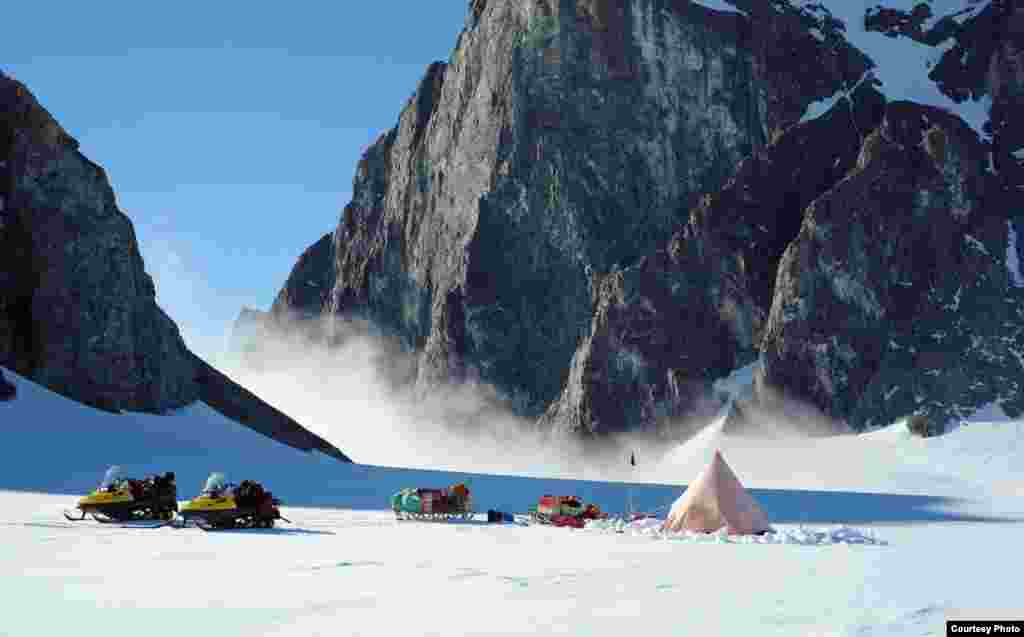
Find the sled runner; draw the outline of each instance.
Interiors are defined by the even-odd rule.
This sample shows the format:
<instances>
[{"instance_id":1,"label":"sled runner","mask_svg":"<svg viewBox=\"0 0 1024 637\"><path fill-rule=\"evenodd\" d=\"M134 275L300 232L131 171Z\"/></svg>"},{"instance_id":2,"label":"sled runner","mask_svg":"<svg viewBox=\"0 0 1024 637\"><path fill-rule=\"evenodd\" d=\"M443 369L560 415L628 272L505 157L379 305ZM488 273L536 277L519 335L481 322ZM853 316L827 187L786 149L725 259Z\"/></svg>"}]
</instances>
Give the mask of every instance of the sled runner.
<instances>
[{"instance_id":1,"label":"sled runner","mask_svg":"<svg viewBox=\"0 0 1024 637\"><path fill-rule=\"evenodd\" d=\"M268 491L258 482L246 480L237 485L227 482L222 473L213 473L208 478L200 494L180 508L179 514L184 524L192 522L204 531L231 529L272 528L277 520L289 521L280 514L279 506L281 502Z\"/></svg>"},{"instance_id":2,"label":"sled runner","mask_svg":"<svg viewBox=\"0 0 1024 637\"><path fill-rule=\"evenodd\" d=\"M474 515L471 495L466 485L459 483L448 489L419 489L407 488L391 496L391 507L399 520L440 521L461 520L471 520Z\"/></svg>"},{"instance_id":3,"label":"sled runner","mask_svg":"<svg viewBox=\"0 0 1024 637\"><path fill-rule=\"evenodd\" d=\"M102 523L122 523L152 521L161 522L156 527L172 522L178 509L175 476L174 472L168 472L161 476L157 475L149 476L143 479L133 479L125 476L120 467L115 465L108 469L98 488L79 500L76 507L77 514L65 511L64 516L67 520L75 522L84 520L87 515Z\"/></svg>"}]
</instances>

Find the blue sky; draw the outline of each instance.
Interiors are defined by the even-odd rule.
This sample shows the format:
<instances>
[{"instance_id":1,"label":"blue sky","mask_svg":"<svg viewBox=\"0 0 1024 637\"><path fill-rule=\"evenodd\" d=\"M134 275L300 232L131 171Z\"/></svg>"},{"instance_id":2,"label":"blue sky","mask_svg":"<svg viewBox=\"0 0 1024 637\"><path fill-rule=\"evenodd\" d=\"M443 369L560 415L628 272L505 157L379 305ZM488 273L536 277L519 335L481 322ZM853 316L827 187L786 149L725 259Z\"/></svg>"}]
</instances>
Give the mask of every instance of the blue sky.
<instances>
[{"instance_id":1,"label":"blue sky","mask_svg":"<svg viewBox=\"0 0 1024 637\"><path fill-rule=\"evenodd\" d=\"M398 1L389 2L290 3L151 3L101 2L15 3L3 9L5 29L0 45L0 69L22 81L81 144L83 153L107 169L121 208L133 221L148 271L156 278L158 302L178 324L189 346L209 358L222 348L224 336L243 305L267 309L303 249L334 228L350 195L355 166L364 149L394 124L430 61L447 60L464 22L467 0Z\"/></svg>"}]
</instances>

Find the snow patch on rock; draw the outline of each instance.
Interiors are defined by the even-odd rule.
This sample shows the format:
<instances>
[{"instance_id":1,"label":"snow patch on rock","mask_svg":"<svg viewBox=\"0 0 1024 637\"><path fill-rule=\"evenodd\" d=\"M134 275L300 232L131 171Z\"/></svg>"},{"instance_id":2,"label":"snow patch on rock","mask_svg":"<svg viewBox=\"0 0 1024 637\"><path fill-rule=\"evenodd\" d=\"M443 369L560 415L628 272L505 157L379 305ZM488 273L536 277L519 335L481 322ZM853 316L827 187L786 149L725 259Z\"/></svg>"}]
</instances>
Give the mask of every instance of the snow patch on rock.
<instances>
[{"instance_id":1,"label":"snow patch on rock","mask_svg":"<svg viewBox=\"0 0 1024 637\"><path fill-rule=\"evenodd\" d=\"M835 265L821 262L818 267L827 274L836 298L862 309L865 313L877 319L884 317L884 310L874 291L870 286L866 285L852 274Z\"/></svg>"},{"instance_id":2,"label":"snow patch on rock","mask_svg":"<svg viewBox=\"0 0 1024 637\"><path fill-rule=\"evenodd\" d=\"M841 99L846 99L852 114L853 104L851 95L868 79L874 77L870 70L863 74L859 80L851 87L845 88L838 91L833 95L810 103L800 121L801 123L815 119L826 113Z\"/></svg>"},{"instance_id":3,"label":"snow patch on rock","mask_svg":"<svg viewBox=\"0 0 1024 637\"><path fill-rule=\"evenodd\" d=\"M926 77L928 66L938 48L917 42L905 37L893 38L877 32L867 32L864 27L864 3L834 0L826 4L834 16L844 22L847 40L866 54L878 65L872 72L882 84L878 88L889 101L907 100L940 108L958 115L983 139L989 138L981 128L988 118L991 100L988 96L976 101L968 101L958 104L939 90L937 85ZM938 0L931 4L934 14L939 17L948 14L944 9L948 4L954 10L961 7L966 11L956 18L961 22L981 11L987 3L973 0ZM912 10L919 0L888 1L885 6L896 9ZM938 46L949 46L945 41Z\"/></svg>"},{"instance_id":4,"label":"snow patch on rock","mask_svg":"<svg viewBox=\"0 0 1024 637\"><path fill-rule=\"evenodd\" d=\"M725 394L732 400L749 397L753 392L754 377L757 370L761 368L761 362L759 360L744 367L735 370L727 377L714 381L714 388L715 392Z\"/></svg>"},{"instance_id":5,"label":"snow patch on rock","mask_svg":"<svg viewBox=\"0 0 1024 637\"><path fill-rule=\"evenodd\" d=\"M723 0L692 0L693 3L702 7L717 11L737 14L746 16L747 13L728 3Z\"/></svg>"},{"instance_id":6,"label":"snow patch on rock","mask_svg":"<svg viewBox=\"0 0 1024 637\"><path fill-rule=\"evenodd\" d=\"M810 103L807 107L805 112L799 121L802 123L813 120L821 116L830 110L838 100L844 98L845 94L842 90L833 95Z\"/></svg>"},{"instance_id":7,"label":"snow patch on rock","mask_svg":"<svg viewBox=\"0 0 1024 637\"><path fill-rule=\"evenodd\" d=\"M963 24L968 20L976 16L990 4L992 0L929 0L933 15L921 25L926 32L937 25L941 18L948 15L959 24ZM906 6L900 8L912 9L918 0L901 3ZM893 6L901 4L893 2Z\"/></svg>"},{"instance_id":8,"label":"snow patch on rock","mask_svg":"<svg viewBox=\"0 0 1024 637\"><path fill-rule=\"evenodd\" d=\"M1024 278L1021 274L1017 248L1017 237L1013 223L1007 220L1008 232L1008 238L1006 256L1006 266L1010 273L1010 280L1012 285L1019 288L1024 287Z\"/></svg>"},{"instance_id":9,"label":"snow patch on rock","mask_svg":"<svg viewBox=\"0 0 1024 637\"><path fill-rule=\"evenodd\" d=\"M963 424L978 423L1008 422L1014 420L1009 417L998 403L993 402L983 406L974 412Z\"/></svg>"}]
</instances>

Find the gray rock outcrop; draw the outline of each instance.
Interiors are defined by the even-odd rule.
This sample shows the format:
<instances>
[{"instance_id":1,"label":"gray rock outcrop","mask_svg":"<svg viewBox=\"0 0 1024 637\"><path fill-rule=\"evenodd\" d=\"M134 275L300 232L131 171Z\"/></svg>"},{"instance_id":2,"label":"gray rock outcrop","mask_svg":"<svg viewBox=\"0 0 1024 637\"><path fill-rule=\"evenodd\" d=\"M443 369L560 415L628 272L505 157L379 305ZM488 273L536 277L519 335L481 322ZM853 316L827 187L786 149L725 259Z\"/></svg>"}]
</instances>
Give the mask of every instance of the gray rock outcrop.
<instances>
[{"instance_id":1,"label":"gray rock outcrop","mask_svg":"<svg viewBox=\"0 0 1024 637\"><path fill-rule=\"evenodd\" d=\"M809 206L798 238L789 246L779 266L773 302L762 346L763 374L758 380L760 386L821 408L829 416L858 428L883 424L919 411L939 423L968 414L986 403L999 402L1008 413L1021 413L1023 367L1015 352L1023 351L1020 289L1011 284L1005 258L1011 227L994 177L985 172L986 154L976 134L958 118L943 111L904 102L889 103L883 122L864 142L856 168L845 179Z\"/></svg>"},{"instance_id":2,"label":"gray rock outcrop","mask_svg":"<svg viewBox=\"0 0 1024 637\"><path fill-rule=\"evenodd\" d=\"M450 62L431 65L394 129L383 135L358 164L350 202L334 235L336 280L327 306L315 295L298 299L286 287L274 308L365 317L418 353L418 386L470 379L494 385L521 415L538 416L561 394L577 344L591 333L591 275L627 268L664 245L702 194L722 187L740 161L797 121L808 104L860 79L871 62L840 40L821 41L810 33L806 15L794 10L769 9L753 17L710 10L690 2L580 0L576 2L492 0L474 3ZM784 55L801 59L799 68L781 63Z\"/></svg>"},{"instance_id":3,"label":"gray rock outcrop","mask_svg":"<svg viewBox=\"0 0 1024 637\"><path fill-rule=\"evenodd\" d=\"M66 397L104 410L161 413L201 400L223 414L281 442L305 450L315 449L347 461L343 453L218 372L188 350L175 324L156 303L154 281L145 271L130 219L119 209L104 170L81 154L77 143L49 114L23 84L0 73L0 364Z\"/></svg>"},{"instance_id":4,"label":"gray rock outcrop","mask_svg":"<svg viewBox=\"0 0 1024 637\"><path fill-rule=\"evenodd\" d=\"M360 317L396 338L417 358L417 386L469 380L490 384L519 412L554 430L593 435L636 430L655 431L707 407L712 380L757 357L764 363L754 400L739 411L782 408L787 397L843 427L862 428L916 413L940 424L991 402L1019 411L1016 265L1024 250L1016 239L1022 189L1021 6L1000 0L931 22L926 10L867 9L864 28L946 49L935 68L920 73L956 102L991 97L990 121L983 139L949 112L903 102L887 103L870 71L879 64L848 44L842 24L823 5L782 0L730 0L737 12L720 12L683 0L474 0L450 61L432 64L392 130L383 135L358 164L351 200L328 246L324 237L303 257L272 310L277 316ZM825 115L803 122L809 103L835 99ZM333 252L333 269L317 267Z\"/></svg>"},{"instance_id":5,"label":"gray rock outcrop","mask_svg":"<svg viewBox=\"0 0 1024 637\"><path fill-rule=\"evenodd\" d=\"M79 152L78 145L19 82L0 75L0 333L0 363L64 395L102 409L157 412L185 405L200 397L193 364L176 326L156 303L153 281L144 268L130 220L119 210L104 171Z\"/></svg>"}]
</instances>

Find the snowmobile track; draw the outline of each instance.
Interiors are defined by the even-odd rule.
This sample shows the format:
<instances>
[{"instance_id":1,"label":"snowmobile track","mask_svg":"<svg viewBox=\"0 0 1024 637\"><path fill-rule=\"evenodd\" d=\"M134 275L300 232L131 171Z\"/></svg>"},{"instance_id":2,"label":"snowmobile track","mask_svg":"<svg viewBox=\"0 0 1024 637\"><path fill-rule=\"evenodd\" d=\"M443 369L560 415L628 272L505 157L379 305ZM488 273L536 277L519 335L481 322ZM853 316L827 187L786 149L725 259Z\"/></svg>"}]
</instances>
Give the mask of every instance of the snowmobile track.
<instances>
[{"instance_id":1,"label":"snowmobile track","mask_svg":"<svg viewBox=\"0 0 1024 637\"><path fill-rule=\"evenodd\" d=\"M190 520L182 520L182 524L179 528L185 528L191 523L205 532L211 532L249 530L262 530L271 529L276 526L272 523L268 526L259 525L251 521L243 523L237 523L231 526L218 526L199 516L195 516ZM289 524L295 524L291 521L283 516L279 516L276 520L280 520Z\"/></svg>"}]
</instances>

